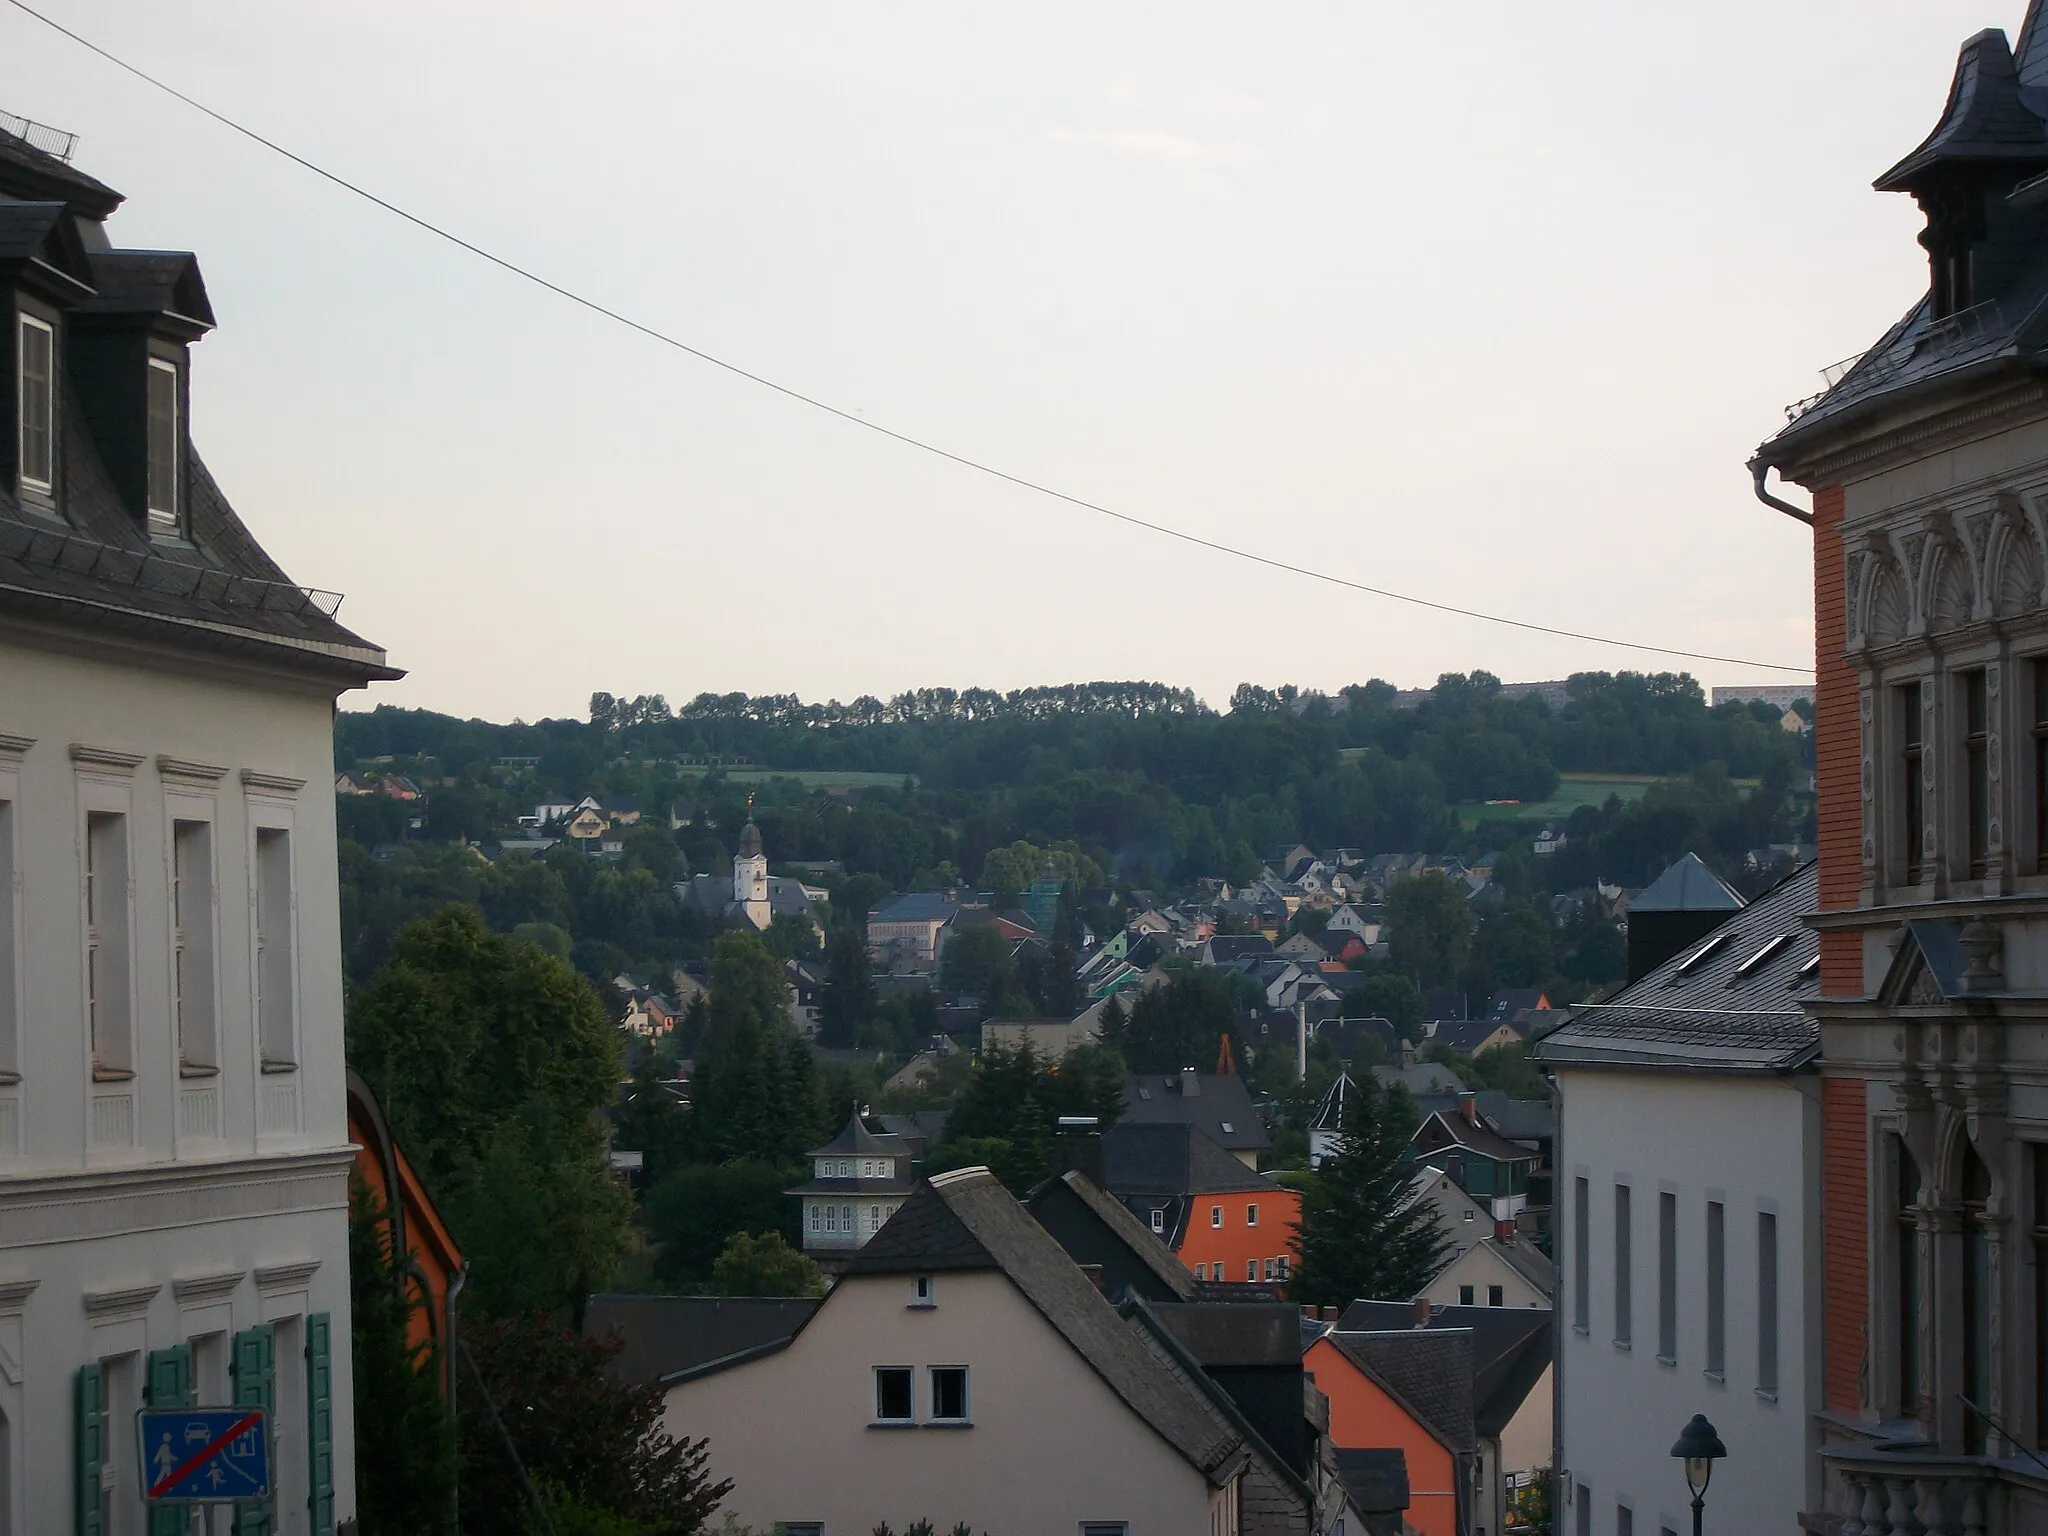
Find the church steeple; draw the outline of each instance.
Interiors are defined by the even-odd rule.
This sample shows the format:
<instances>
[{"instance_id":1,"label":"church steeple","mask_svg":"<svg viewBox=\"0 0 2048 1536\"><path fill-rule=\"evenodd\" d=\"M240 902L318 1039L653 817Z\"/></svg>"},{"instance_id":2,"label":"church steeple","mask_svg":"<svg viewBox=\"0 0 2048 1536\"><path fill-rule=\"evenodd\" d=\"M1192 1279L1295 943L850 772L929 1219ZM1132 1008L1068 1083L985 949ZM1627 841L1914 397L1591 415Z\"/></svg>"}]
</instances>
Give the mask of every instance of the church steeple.
<instances>
[{"instance_id":1,"label":"church steeple","mask_svg":"<svg viewBox=\"0 0 2048 1536\"><path fill-rule=\"evenodd\" d=\"M733 906L745 915L756 928L765 932L772 918L766 860L760 831L751 816L752 799L749 795L749 818L740 835L737 854L733 862Z\"/></svg>"}]
</instances>

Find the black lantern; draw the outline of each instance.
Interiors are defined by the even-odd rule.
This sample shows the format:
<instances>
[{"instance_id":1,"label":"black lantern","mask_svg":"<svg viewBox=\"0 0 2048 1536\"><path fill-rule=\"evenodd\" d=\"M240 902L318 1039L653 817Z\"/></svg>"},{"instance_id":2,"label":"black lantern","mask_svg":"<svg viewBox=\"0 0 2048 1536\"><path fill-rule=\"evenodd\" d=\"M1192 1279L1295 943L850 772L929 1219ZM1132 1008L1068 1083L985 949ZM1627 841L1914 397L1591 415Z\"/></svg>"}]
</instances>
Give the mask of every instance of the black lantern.
<instances>
[{"instance_id":1,"label":"black lantern","mask_svg":"<svg viewBox=\"0 0 2048 1536\"><path fill-rule=\"evenodd\" d=\"M1683 1461L1686 1479L1693 1496L1691 1504L1694 1536L1701 1536L1704 1495L1710 1482L1714 1462L1727 1456L1726 1448L1710 1422L1703 1414L1696 1414L1684 1428L1671 1450L1671 1455Z\"/></svg>"}]
</instances>

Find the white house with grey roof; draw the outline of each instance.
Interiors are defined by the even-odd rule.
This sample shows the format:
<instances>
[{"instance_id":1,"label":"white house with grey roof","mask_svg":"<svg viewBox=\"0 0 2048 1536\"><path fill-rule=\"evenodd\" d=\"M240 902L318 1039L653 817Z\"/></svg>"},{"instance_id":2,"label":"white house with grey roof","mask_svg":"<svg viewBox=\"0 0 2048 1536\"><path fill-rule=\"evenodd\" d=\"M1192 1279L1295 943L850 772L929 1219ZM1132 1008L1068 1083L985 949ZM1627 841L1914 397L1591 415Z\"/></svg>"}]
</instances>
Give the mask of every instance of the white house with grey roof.
<instances>
[{"instance_id":1,"label":"white house with grey roof","mask_svg":"<svg viewBox=\"0 0 2048 1536\"><path fill-rule=\"evenodd\" d=\"M1533 1053L1559 1088L1557 1169L1559 1531L1585 1536L1685 1528L1687 1494L1667 1452L1693 1413L1706 1413L1730 1451L1725 1476L1715 1478L1709 1513L1720 1530L1790 1530L1794 1511L1815 1507L1812 1407L1818 1404L1820 1094L1817 1027L1804 1006L1817 995L1816 866L1810 865L1702 934L1696 931L1606 1002L1581 1007L1540 1039Z\"/></svg>"}]
</instances>

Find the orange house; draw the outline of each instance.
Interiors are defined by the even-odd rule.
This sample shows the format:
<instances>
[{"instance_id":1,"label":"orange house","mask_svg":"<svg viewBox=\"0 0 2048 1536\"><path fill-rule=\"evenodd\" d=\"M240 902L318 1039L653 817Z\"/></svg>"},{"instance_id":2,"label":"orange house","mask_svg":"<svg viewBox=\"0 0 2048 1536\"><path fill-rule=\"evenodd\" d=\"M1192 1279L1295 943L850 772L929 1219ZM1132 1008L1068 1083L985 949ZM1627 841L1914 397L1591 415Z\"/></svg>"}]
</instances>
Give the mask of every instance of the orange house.
<instances>
[{"instance_id":1,"label":"orange house","mask_svg":"<svg viewBox=\"0 0 2048 1536\"><path fill-rule=\"evenodd\" d=\"M1329 1399L1330 1444L1342 1449L1400 1448L1404 1453L1411 1490L1406 1519L1423 1536L1471 1536L1471 1470L1477 1452L1472 1407L1473 1357L1470 1330L1417 1329L1394 1332L1349 1332L1332 1329L1310 1346L1303 1362L1316 1386Z\"/></svg>"},{"instance_id":2,"label":"orange house","mask_svg":"<svg viewBox=\"0 0 2048 1536\"><path fill-rule=\"evenodd\" d=\"M1250 1170L1197 1126L1181 1123L1118 1122L1102 1137L1102 1184L1177 1255L1199 1281L1284 1285L1297 1262L1300 1195Z\"/></svg>"},{"instance_id":3,"label":"orange house","mask_svg":"<svg viewBox=\"0 0 2048 1536\"><path fill-rule=\"evenodd\" d=\"M358 1148L353 1171L386 1214L387 1238L393 1251L406 1254L405 1279L409 1299L416 1303L408 1326L411 1344L431 1343L442 1370L444 1396L452 1383L453 1357L443 1346L453 1334L454 1308L466 1274L462 1257L413 1168L391 1135L374 1095L356 1070L347 1072L349 1138Z\"/></svg>"}]
</instances>

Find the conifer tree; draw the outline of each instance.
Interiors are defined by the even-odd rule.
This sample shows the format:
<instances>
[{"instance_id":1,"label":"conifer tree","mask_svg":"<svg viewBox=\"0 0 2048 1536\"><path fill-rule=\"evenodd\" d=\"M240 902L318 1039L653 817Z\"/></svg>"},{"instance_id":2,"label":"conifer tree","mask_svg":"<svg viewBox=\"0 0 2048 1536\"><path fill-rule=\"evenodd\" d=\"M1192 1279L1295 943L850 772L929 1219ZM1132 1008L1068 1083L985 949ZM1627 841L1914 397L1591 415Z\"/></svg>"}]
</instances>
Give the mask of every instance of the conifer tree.
<instances>
[{"instance_id":1,"label":"conifer tree","mask_svg":"<svg viewBox=\"0 0 2048 1536\"><path fill-rule=\"evenodd\" d=\"M1292 1298L1302 1304L1345 1306L1357 1299L1407 1300L1420 1291L1448 1258L1450 1245L1430 1203L1409 1198L1414 1168L1406 1152L1418 1119L1406 1088L1385 1089L1368 1072L1356 1080L1347 1100L1342 1134L1333 1155L1325 1159L1305 1190L1299 1232L1300 1261L1291 1288Z\"/></svg>"}]
</instances>

